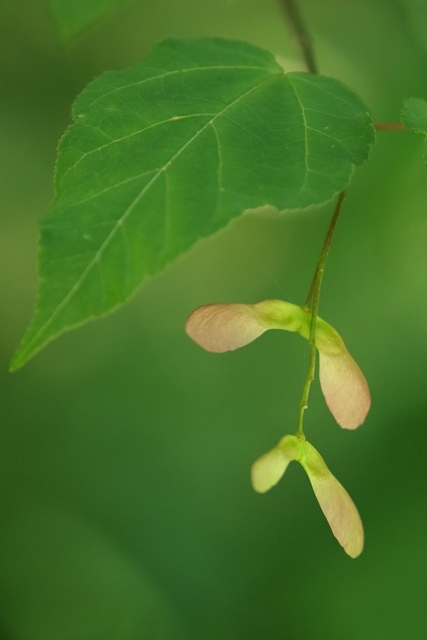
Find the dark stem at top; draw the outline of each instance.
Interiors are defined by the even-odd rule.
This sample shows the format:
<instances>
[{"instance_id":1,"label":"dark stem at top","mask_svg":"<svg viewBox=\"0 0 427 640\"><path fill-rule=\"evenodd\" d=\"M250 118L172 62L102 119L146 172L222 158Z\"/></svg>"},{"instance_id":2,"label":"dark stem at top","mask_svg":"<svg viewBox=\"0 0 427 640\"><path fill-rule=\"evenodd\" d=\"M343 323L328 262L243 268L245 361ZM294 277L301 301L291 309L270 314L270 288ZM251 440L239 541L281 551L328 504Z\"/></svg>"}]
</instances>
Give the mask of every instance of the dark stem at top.
<instances>
[{"instance_id":1,"label":"dark stem at top","mask_svg":"<svg viewBox=\"0 0 427 640\"><path fill-rule=\"evenodd\" d=\"M298 42L302 50L304 58L308 71L313 74L318 74L318 70L315 59L312 44L312 39L304 23L295 0L278 0L283 9L286 17L288 21L292 26L296 34Z\"/></svg>"}]
</instances>

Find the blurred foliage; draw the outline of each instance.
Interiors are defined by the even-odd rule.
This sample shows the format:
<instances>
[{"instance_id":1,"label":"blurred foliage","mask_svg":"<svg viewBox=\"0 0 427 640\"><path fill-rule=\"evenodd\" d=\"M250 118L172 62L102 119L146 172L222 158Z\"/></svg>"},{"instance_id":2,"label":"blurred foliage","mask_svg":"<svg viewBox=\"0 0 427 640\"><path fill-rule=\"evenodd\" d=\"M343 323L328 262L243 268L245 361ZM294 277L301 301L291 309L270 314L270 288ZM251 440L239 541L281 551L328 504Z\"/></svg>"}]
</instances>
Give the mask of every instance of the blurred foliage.
<instances>
[{"instance_id":1,"label":"blurred foliage","mask_svg":"<svg viewBox=\"0 0 427 640\"><path fill-rule=\"evenodd\" d=\"M53 16L56 22L59 35L62 39L66 41L70 40L92 25L93 23L102 18L118 6L122 0L72 0L50 0L50 4Z\"/></svg>"},{"instance_id":2,"label":"blurred foliage","mask_svg":"<svg viewBox=\"0 0 427 640\"><path fill-rule=\"evenodd\" d=\"M338 329L370 382L374 405L364 426L354 433L342 432L329 415L316 384L306 420L307 435L357 503L366 527L366 548L359 560L348 559L333 539L300 467L289 467L286 480L264 497L254 493L249 483L249 465L294 426L307 358L306 344L272 331L242 351L214 357L198 348L182 332L186 316L198 305L218 301L252 302L274 296L298 303L304 300L331 211L330 205L303 214L246 216L215 238L200 243L173 267L152 281L120 312L62 337L14 376L7 373L8 363L30 316L35 296L37 223L51 202L56 145L69 121L72 100L97 73L135 63L163 36L222 36L244 39L267 48L298 68L299 52L273 0L133 2L66 51L60 48L45 1L23 0L0 4L1 150L0 314L1 406L0 636L6 640L98 639L109 640L265 640L396 640L425 637L427 625L424 595L427 584L425 451L426 445L427 300L426 296L427 182L423 169L424 140L409 132L380 133L370 161L355 173L328 263L321 302L321 315ZM300 0L313 32L320 70L344 81L364 98L378 121L397 120L405 97L427 98L427 54L399 2L384 0Z\"/></svg>"},{"instance_id":3,"label":"blurred foliage","mask_svg":"<svg viewBox=\"0 0 427 640\"><path fill-rule=\"evenodd\" d=\"M400 6L405 20L408 24L411 30L414 39L418 42L419 46L427 50L427 30L426 26L427 22L427 3L423 0L396 0Z\"/></svg>"}]
</instances>

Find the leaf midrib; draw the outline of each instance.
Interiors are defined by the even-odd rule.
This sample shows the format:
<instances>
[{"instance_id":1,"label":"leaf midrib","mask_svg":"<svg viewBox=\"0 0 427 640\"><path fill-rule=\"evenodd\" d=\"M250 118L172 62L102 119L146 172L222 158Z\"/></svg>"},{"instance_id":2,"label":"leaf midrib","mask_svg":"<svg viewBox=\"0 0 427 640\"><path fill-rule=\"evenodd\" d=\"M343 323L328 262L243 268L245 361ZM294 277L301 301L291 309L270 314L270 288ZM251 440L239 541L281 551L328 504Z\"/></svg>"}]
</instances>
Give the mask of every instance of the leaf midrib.
<instances>
[{"instance_id":1,"label":"leaf midrib","mask_svg":"<svg viewBox=\"0 0 427 640\"><path fill-rule=\"evenodd\" d=\"M249 95L277 77L277 75L284 75L281 71L280 73L272 74L248 90L225 107L192 136L163 166L158 169L156 174L145 186L119 219L92 259L76 282L65 297L29 342L20 354L22 360L26 352L31 351L31 347L53 322L59 314L73 297L95 265L99 262L102 256L117 232L149 189L157 180L183 152L195 140L210 126L212 126L218 118Z\"/></svg>"},{"instance_id":2,"label":"leaf midrib","mask_svg":"<svg viewBox=\"0 0 427 640\"><path fill-rule=\"evenodd\" d=\"M62 184L65 178L72 170L76 168L83 159L114 144L117 144L132 137L154 128L170 122L196 117L214 116L216 114L210 113L196 113L179 116L173 116L169 118L147 126L141 129L136 130L129 134L113 139L106 143L82 154L73 165L68 168L60 178L60 185ZM103 130L99 129L103 134L107 135ZM92 126L90 125L82 125L85 126Z\"/></svg>"}]
</instances>

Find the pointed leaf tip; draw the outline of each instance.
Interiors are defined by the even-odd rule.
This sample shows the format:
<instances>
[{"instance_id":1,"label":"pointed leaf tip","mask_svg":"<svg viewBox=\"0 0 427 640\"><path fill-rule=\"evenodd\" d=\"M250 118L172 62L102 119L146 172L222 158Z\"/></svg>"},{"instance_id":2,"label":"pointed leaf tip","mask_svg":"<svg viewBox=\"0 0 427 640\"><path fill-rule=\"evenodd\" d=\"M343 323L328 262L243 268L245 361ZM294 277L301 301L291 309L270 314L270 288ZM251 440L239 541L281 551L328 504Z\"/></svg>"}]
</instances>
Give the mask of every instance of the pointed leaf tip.
<instances>
[{"instance_id":1,"label":"pointed leaf tip","mask_svg":"<svg viewBox=\"0 0 427 640\"><path fill-rule=\"evenodd\" d=\"M310 443L306 442L306 449L305 454L299 461L306 471L317 499L334 535L347 554L354 559L362 553L364 542L364 534L362 522L356 506L347 492L329 470L320 454Z\"/></svg>"}]
</instances>

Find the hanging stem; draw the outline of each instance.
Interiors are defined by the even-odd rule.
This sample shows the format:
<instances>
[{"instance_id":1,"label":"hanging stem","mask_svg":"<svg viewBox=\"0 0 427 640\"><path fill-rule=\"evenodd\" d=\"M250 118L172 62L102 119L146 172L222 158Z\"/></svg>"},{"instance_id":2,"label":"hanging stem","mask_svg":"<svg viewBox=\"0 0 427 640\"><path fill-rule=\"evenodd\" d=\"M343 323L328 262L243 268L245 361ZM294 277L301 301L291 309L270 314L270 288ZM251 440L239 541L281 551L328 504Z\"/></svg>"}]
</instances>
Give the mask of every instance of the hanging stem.
<instances>
[{"instance_id":1,"label":"hanging stem","mask_svg":"<svg viewBox=\"0 0 427 640\"><path fill-rule=\"evenodd\" d=\"M295 0L279 0L287 19L294 29L299 44L302 50L304 58L308 71L313 74L317 74L318 72L312 45L312 39L303 21L296 2Z\"/></svg>"},{"instance_id":2,"label":"hanging stem","mask_svg":"<svg viewBox=\"0 0 427 640\"><path fill-rule=\"evenodd\" d=\"M311 384L314 379L316 364L316 328L321 286L328 254L345 196L344 190L339 195L329 227L326 235L306 302L302 308L311 314L309 338L309 364L300 404L297 430L296 435L304 438L303 425L305 411L307 407ZM296 0L279 0L287 19L295 31L308 71L313 74L319 74L312 46L312 38L303 21L297 5ZM400 123L381 123L374 126L379 129L400 129Z\"/></svg>"},{"instance_id":3,"label":"hanging stem","mask_svg":"<svg viewBox=\"0 0 427 640\"><path fill-rule=\"evenodd\" d=\"M311 313L310 331L309 338L309 363L308 370L304 385L299 411L298 423L296 435L304 437L303 427L304 413L308 406L308 401L311 384L314 379L316 364L316 328L321 286L328 254L345 197L344 191L339 195L329 227L322 248L306 302L303 309Z\"/></svg>"}]
</instances>

